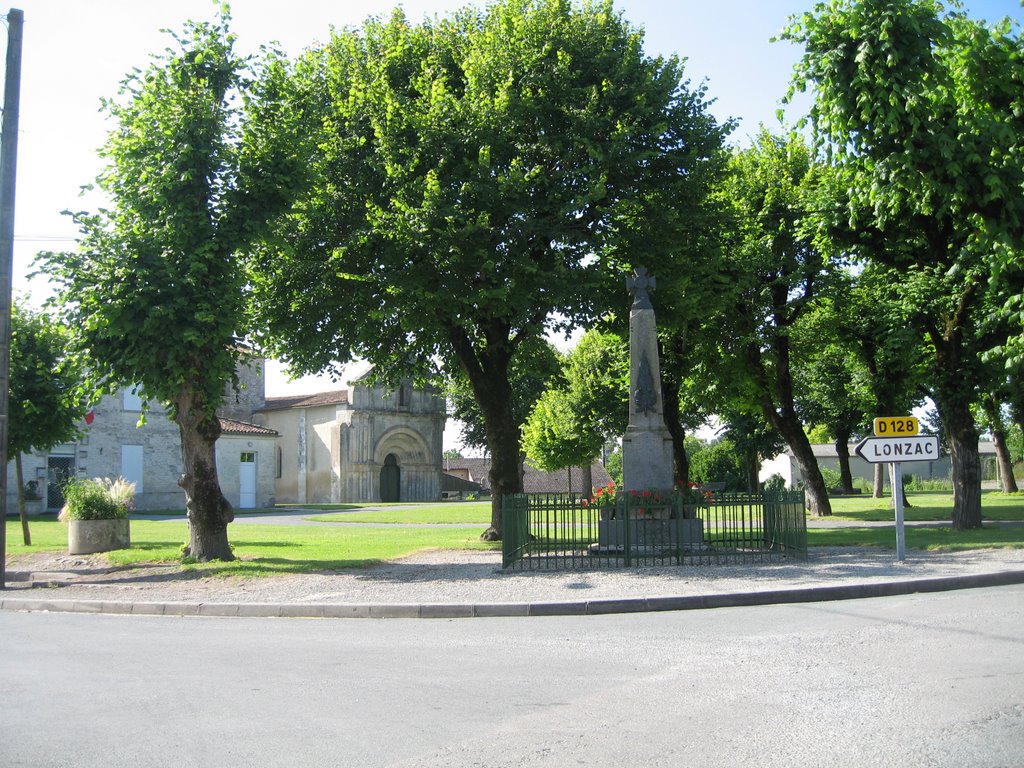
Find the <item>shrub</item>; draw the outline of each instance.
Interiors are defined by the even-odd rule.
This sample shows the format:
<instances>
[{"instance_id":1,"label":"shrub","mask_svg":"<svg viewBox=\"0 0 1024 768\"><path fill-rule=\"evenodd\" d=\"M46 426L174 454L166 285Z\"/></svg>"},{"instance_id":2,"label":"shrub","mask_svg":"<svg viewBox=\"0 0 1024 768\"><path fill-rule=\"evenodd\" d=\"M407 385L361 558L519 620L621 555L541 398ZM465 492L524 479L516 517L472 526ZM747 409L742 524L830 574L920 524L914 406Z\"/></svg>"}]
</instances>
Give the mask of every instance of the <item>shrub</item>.
<instances>
[{"instance_id":1,"label":"shrub","mask_svg":"<svg viewBox=\"0 0 1024 768\"><path fill-rule=\"evenodd\" d=\"M767 492L781 492L786 490L786 482L783 476L778 473L774 473L764 481L764 490Z\"/></svg>"},{"instance_id":2,"label":"shrub","mask_svg":"<svg viewBox=\"0 0 1024 768\"><path fill-rule=\"evenodd\" d=\"M945 491L952 492L952 481L948 478L936 478L926 479L915 476L916 475L903 474L902 477L904 491Z\"/></svg>"},{"instance_id":3,"label":"shrub","mask_svg":"<svg viewBox=\"0 0 1024 768\"><path fill-rule=\"evenodd\" d=\"M839 488L841 485L841 473L837 470L826 467L820 467L820 471L825 484L826 488L830 490Z\"/></svg>"},{"instance_id":4,"label":"shrub","mask_svg":"<svg viewBox=\"0 0 1024 768\"><path fill-rule=\"evenodd\" d=\"M104 481L78 478L69 481L63 488L65 503L59 515L60 521L110 519L127 517L129 510L128 506L114 499ZM133 493L135 484L129 484Z\"/></svg>"},{"instance_id":5,"label":"shrub","mask_svg":"<svg viewBox=\"0 0 1024 768\"><path fill-rule=\"evenodd\" d=\"M745 488L745 474L741 457L734 444L728 438L722 438L708 445L690 457L690 479L701 484L717 482L725 483L725 490L739 490Z\"/></svg>"}]
</instances>

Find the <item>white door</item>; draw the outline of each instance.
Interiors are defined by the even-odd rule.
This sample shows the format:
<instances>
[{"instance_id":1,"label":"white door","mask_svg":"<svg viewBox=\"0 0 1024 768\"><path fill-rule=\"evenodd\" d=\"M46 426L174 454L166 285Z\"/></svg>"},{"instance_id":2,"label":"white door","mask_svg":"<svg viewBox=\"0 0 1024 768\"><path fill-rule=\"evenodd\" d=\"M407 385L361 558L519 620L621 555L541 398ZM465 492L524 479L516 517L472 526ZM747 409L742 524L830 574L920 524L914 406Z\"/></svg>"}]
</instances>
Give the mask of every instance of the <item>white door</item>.
<instances>
[{"instance_id":1,"label":"white door","mask_svg":"<svg viewBox=\"0 0 1024 768\"><path fill-rule=\"evenodd\" d=\"M135 491L136 495L144 493L143 474L143 464L144 450L142 445L123 445L121 449L121 475L125 480L135 483Z\"/></svg>"},{"instance_id":2,"label":"white door","mask_svg":"<svg viewBox=\"0 0 1024 768\"><path fill-rule=\"evenodd\" d=\"M256 507L256 452L241 452L239 474L240 485L239 508L244 509L251 509Z\"/></svg>"}]
</instances>

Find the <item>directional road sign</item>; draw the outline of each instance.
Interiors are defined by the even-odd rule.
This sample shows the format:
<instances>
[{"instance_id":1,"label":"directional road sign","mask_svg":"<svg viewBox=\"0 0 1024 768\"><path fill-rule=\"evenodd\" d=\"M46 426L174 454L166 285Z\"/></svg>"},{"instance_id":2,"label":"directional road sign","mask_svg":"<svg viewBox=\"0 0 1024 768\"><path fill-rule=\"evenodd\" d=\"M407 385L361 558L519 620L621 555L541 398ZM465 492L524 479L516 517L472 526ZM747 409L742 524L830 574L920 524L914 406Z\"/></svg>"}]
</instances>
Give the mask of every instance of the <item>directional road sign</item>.
<instances>
[{"instance_id":1,"label":"directional road sign","mask_svg":"<svg viewBox=\"0 0 1024 768\"><path fill-rule=\"evenodd\" d=\"M867 437L858 444L855 450L858 455L869 463L889 463L927 461L936 461L939 457L939 440L937 436L929 435L921 436L895 437Z\"/></svg>"},{"instance_id":2,"label":"directional road sign","mask_svg":"<svg viewBox=\"0 0 1024 768\"><path fill-rule=\"evenodd\" d=\"M885 437L900 436L914 436L919 434L919 422L917 418L912 416L904 416L902 417L878 417L873 420L873 431L875 436Z\"/></svg>"}]
</instances>

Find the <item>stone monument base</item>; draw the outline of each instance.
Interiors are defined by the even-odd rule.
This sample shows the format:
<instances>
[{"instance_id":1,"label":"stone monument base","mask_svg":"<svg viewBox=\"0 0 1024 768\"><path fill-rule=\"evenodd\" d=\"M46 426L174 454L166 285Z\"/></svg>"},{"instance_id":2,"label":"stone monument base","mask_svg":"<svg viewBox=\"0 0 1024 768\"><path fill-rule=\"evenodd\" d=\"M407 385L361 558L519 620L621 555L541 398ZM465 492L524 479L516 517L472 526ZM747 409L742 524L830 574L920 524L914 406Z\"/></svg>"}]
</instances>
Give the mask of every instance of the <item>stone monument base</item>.
<instances>
[{"instance_id":1,"label":"stone monument base","mask_svg":"<svg viewBox=\"0 0 1024 768\"><path fill-rule=\"evenodd\" d=\"M667 550L679 550L696 551L709 549L703 538L703 521L699 519L614 519L599 521L598 542L593 551L600 554L611 554L624 552L628 546L630 553L657 554Z\"/></svg>"},{"instance_id":2,"label":"stone monument base","mask_svg":"<svg viewBox=\"0 0 1024 768\"><path fill-rule=\"evenodd\" d=\"M674 486L673 465L673 446L671 436L666 427L654 428L637 428L630 426L623 438L623 485L626 490L640 490L670 489Z\"/></svg>"}]
</instances>

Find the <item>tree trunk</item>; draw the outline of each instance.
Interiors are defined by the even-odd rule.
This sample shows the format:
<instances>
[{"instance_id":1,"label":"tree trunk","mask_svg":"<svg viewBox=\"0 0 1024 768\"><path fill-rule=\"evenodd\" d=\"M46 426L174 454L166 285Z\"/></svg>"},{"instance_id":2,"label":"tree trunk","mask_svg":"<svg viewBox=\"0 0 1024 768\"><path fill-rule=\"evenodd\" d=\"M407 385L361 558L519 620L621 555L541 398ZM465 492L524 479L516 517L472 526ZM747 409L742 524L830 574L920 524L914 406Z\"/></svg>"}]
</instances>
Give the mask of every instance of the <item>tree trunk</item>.
<instances>
[{"instance_id":1,"label":"tree trunk","mask_svg":"<svg viewBox=\"0 0 1024 768\"><path fill-rule=\"evenodd\" d=\"M996 453L998 472L1001 490L1005 493L1017 493L1018 489L1013 472L1013 465L1006 442L1006 434L1000 412L1000 404L994 396L984 398L983 406L990 428Z\"/></svg>"},{"instance_id":2,"label":"tree trunk","mask_svg":"<svg viewBox=\"0 0 1024 768\"><path fill-rule=\"evenodd\" d=\"M806 495L806 506L813 516L831 516L832 512L824 481L809 441L795 410L791 375L789 367L789 347L788 336L779 335L773 341L776 357L776 368L773 382L769 385L759 349L755 346L748 347L747 357L759 372L759 401L766 420L782 437L791 450L804 479ZM773 400L772 389L776 393Z\"/></svg>"},{"instance_id":3,"label":"tree trunk","mask_svg":"<svg viewBox=\"0 0 1024 768\"><path fill-rule=\"evenodd\" d=\"M876 466L889 467L890 483L890 487L894 489L896 487L895 466L894 462L887 464L881 464ZM908 499L906 489L906 484L901 476L900 488L902 497L902 503L904 508L909 508L912 506ZM902 466L901 468L901 474L902 476Z\"/></svg>"},{"instance_id":4,"label":"tree trunk","mask_svg":"<svg viewBox=\"0 0 1024 768\"><path fill-rule=\"evenodd\" d=\"M502 533L501 505L504 494L522 493L523 485L520 471L519 426L515 421L509 397L504 406L494 403L490 408L481 406L491 463L489 475L492 495L491 525L481 534L481 539L489 541L501 541Z\"/></svg>"},{"instance_id":5,"label":"tree trunk","mask_svg":"<svg viewBox=\"0 0 1024 768\"><path fill-rule=\"evenodd\" d=\"M837 434L835 445L837 453L841 479L840 482L840 489L843 494L853 494L853 485L852 474L850 466L849 441L849 433L844 434Z\"/></svg>"},{"instance_id":6,"label":"tree trunk","mask_svg":"<svg viewBox=\"0 0 1024 768\"><path fill-rule=\"evenodd\" d=\"M492 496L491 525L480 535L482 540L497 541L502 539L502 497L507 494L521 493L523 488L523 455L520 450L521 425L515 417L511 384L509 378L509 368L515 345L508 340L508 329L501 327L490 328L484 334L489 344L478 351L463 328L451 328L449 339L456 357L469 381L483 420L487 446L491 459L489 475Z\"/></svg>"},{"instance_id":7,"label":"tree trunk","mask_svg":"<svg viewBox=\"0 0 1024 768\"><path fill-rule=\"evenodd\" d=\"M662 388L663 415L666 427L672 440L673 448L673 470L674 482L677 487L687 488L689 480L689 462L685 447L685 430L682 425L680 417L679 386L673 377L663 377Z\"/></svg>"},{"instance_id":8,"label":"tree trunk","mask_svg":"<svg viewBox=\"0 0 1024 768\"><path fill-rule=\"evenodd\" d=\"M592 467L592 462L581 468L581 492L583 496L588 496L592 493L594 489Z\"/></svg>"},{"instance_id":9,"label":"tree trunk","mask_svg":"<svg viewBox=\"0 0 1024 768\"><path fill-rule=\"evenodd\" d=\"M221 491L216 466L216 442L221 432L219 419L196 403L197 398L190 393L184 393L175 402L175 420L178 425L181 440L183 473L178 483L186 493L186 507L189 526L189 542L183 554L202 562L213 560L233 560L234 556L228 541L227 526L234 518L232 507Z\"/></svg>"},{"instance_id":10,"label":"tree trunk","mask_svg":"<svg viewBox=\"0 0 1024 768\"><path fill-rule=\"evenodd\" d=\"M31 546L31 537L30 533L24 494L24 486L22 456L20 452L16 452L15 459L17 491L17 497L19 512L19 516L22 528L24 545Z\"/></svg>"},{"instance_id":11,"label":"tree trunk","mask_svg":"<svg viewBox=\"0 0 1024 768\"><path fill-rule=\"evenodd\" d=\"M871 465L873 466L873 498L884 498L884 488L885 466L886 465L879 463Z\"/></svg>"},{"instance_id":12,"label":"tree trunk","mask_svg":"<svg viewBox=\"0 0 1024 768\"><path fill-rule=\"evenodd\" d=\"M759 476L760 468L758 458L758 453L756 447L749 447L744 453L743 460L745 465L747 480L747 489L749 493L757 493L760 489L760 483Z\"/></svg>"},{"instance_id":13,"label":"tree trunk","mask_svg":"<svg viewBox=\"0 0 1024 768\"><path fill-rule=\"evenodd\" d=\"M791 450L804 479L806 492L806 506L813 516L830 516L832 513L825 484L809 441L798 419L793 415L786 417L772 408L765 408L765 415L785 440Z\"/></svg>"},{"instance_id":14,"label":"tree trunk","mask_svg":"<svg viewBox=\"0 0 1024 768\"><path fill-rule=\"evenodd\" d=\"M954 530L967 530L980 528L982 524L981 505L981 470L978 446L978 434L971 415L970 402L962 398L941 402L937 391L934 398L941 414L950 450L952 467L953 505L951 519Z\"/></svg>"}]
</instances>

